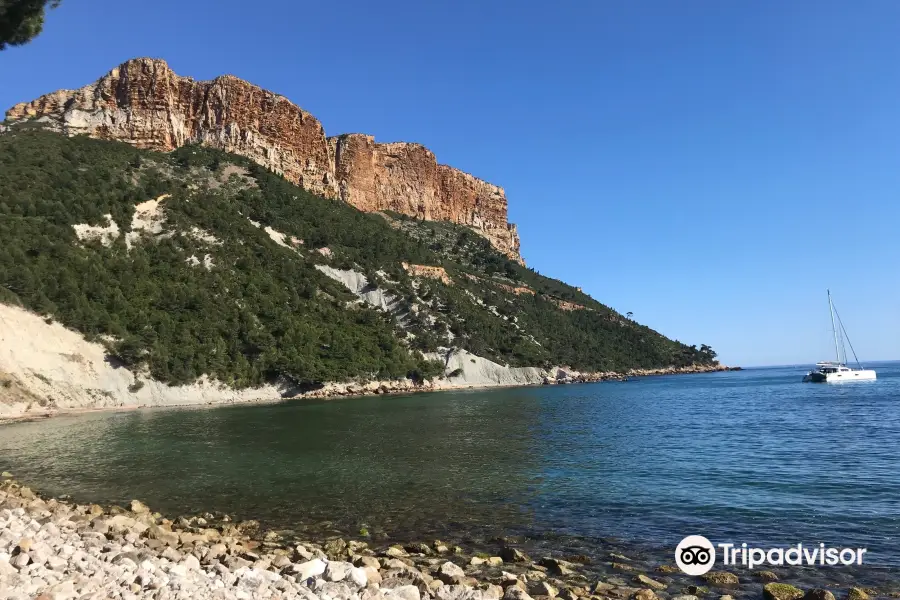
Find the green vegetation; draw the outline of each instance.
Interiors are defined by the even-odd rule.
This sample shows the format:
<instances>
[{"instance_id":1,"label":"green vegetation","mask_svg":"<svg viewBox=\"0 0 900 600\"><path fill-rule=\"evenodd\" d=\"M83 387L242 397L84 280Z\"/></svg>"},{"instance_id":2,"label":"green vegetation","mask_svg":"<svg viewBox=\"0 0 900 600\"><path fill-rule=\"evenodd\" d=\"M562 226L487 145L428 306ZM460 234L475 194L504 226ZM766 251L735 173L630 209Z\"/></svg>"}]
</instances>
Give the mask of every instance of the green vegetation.
<instances>
[{"instance_id":1,"label":"green vegetation","mask_svg":"<svg viewBox=\"0 0 900 600\"><path fill-rule=\"evenodd\" d=\"M682 345L626 318L574 288L506 259L474 232L453 224L424 222L395 215L366 214L340 202L316 197L245 159L206 148L188 146L168 154L137 150L125 144L62 136L25 126L0 134L0 292L0 301L21 304L105 343L116 360L168 382L186 383L204 374L239 388L283 378L300 386L353 378L430 378L441 370L419 353L453 345L508 365L568 365L581 370L611 370L711 362L716 354L709 348ZM315 268L318 263L365 273L370 287L396 297L398 308L393 315L364 306L347 289ZM137 204L167 194L162 232L146 233L128 249L125 240ZM98 240L78 240L72 225L107 226L107 214L122 232L106 247ZM444 267L454 283L408 276L400 262ZM286 235L287 249L268 237L265 226ZM327 246L330 257L315 251ZM212 267L203 266L208 254Z\"/></svg>"},{"instance_id":2,"label":"green vegetation","mask_svg":"<svg viewBox=\"0 0 900 600\"><path fill-rule=\"evenodd\" d=\"M264 219L268 211L277 213L279 202L296 204L287 214L302 213L336 227L337 217L327 218L336 205L308 195L290 185L291 197L276 193L265 195L268 186L287 185L276 177L259 173L260 189L222 186L214 190L195 166L200 155L188 149L170 156L137 152L126 145L31 131L18 131L0 135L0 284L7 297L97 339L107 339L113 355L129 367L146 367L157 379L178 383L190 382L204 373L238 387L259 384L283 376L301 384L358 377L396 377L435 373L435 366L415 357L399 342L386 316L366 308L345 309L345 303L353 299L341 286L315 270L312 265L275 244L246 218ZM211 245L184 234L158 236L127 249L122 235L107 249L99 241L79 242L72 228L74 224L104 225L106 213L124 230L131 222L135 204L171 192L165 203L167 231L185 232L194 227L213 233L222 243ZM217 266L210 270L187 264L187 258L211 253ZM347 224L361 241L367 217L356 212L357 222ZM305 219L296 223L298 232L305 229Z\"/></svg>"},{"instance_id":3,"label":"green vegetation","mask_svg":"<svg viewBox=\"0 0 900 600\"><path fill-rule=\"evenodd\" d=\"M449 329L462 339L454 340L472 352L518 366L537 365L567 365L584 370L619 370L714 363L716 353L705 344L699 349L670 340L651 329L624 317L576 288L561 281L544 276L511 260L495 251L487 240L465 227L451 223L425 222L395 213L388 214L411 238L429 243L430 249L444 253L441 263L455 281L451 287L434 281L426 284L427 291L444 299L444 310L457 316L448 323ZM509 322L504 322L482 307L473 304L471 296L481 299ZM560 310L562 305L576 310Z\"/></svg>"},{"instance_id":4,"label":"green vegetation","mask_svg":"<svg viewBox=\"0 0 900 600\"><path fill-rule=\"evenodd\" d=\"M0 50L4 50L9 45L21 45L30 41L42 32L46 7L55 8L60 4L61 0L0 0Z\"/></svg>"}]
</instances>

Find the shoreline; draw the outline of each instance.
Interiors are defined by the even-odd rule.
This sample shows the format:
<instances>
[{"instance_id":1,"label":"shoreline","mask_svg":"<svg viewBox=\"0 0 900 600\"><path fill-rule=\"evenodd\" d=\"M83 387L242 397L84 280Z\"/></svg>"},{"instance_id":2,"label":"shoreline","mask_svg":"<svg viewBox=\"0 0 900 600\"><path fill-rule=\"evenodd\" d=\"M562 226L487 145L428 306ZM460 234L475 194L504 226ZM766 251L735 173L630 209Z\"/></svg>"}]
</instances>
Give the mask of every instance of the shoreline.
<instances>
[{"instance_id":1,"label":"shoreline","mask_svg":"<svg viewBox=\"0 0 900 600\"><path fill-rule=\"evenodd\" d=\"M292 396L236 400L157 404L128 404L108 406L98 406L56 407L10 415L0 414L0 426L25 422L39 421L55 417L97 413L153 409L204 408L245 405L265 405L300 400L310 400L381 396L395 396L422 393L540 387L547 385L568 385L598 383L614 381L623 382L633 378L673 375L686 375L718 372L741 371L743 367L730 367L722 365L696 365L688 367L667 367L651 369L632 369L624 373L618 372L583 373L573 371L567 372L557 367L557 379L545 377L543 382L502 384L474 383L456 384L432 380L423 384L416 384L408 380L382 382L378 381L363 383L328 383L317 389ZM566 374L561 379L559 373Z\"/></svg>"},{"instance_id":2,"label":"shoreline","mask_svg":"<svg viewBox=\"0 0 900 600\"><path fill-rule=\"evenodd\" d=\"M587 555L558 539L553 548L529 544L529 540L504 537L487 540L373 540L364 528L356 536L329 529L314 537L289 530L266 530L256 521L236 521L228 515L208 513L166 517L134 499L127 506L79 504L64 497L47 498L16 481L5 471L0 482L0 598L99 598L215 598L219 599L298 598L305 600L672 600L757 598L761 595L767 600L865 600L900 596L900 585L890 569L868 568L851 572L790 566L755 570L720 566L704 576L690 577L676 569L671 548L663 554L647 553L625 543L599 540ZM869 588L857 581L876 574L885 575Z\"/></svg>"}]
</instances>

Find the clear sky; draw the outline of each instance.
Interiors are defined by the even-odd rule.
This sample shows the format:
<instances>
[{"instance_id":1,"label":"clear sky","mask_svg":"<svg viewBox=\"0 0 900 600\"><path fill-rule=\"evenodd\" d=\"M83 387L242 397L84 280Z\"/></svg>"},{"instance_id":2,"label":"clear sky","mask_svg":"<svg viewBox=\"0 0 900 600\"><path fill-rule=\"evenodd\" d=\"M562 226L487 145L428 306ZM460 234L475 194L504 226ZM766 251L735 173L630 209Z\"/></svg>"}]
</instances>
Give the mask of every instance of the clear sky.
<instances>
[{"instance_id":1,"label":"clear sky","mask_svg":"<svg viewBox=\"0 0 900 600\"><path fill-rule=\"evenodd\" d=\"M683 342L712 345L725 363L745 365L807 363L829 357L829 326L825 289L831 288L857 351L863 359L900 359L900 1L877 0L855 3L834 0L729 2L607 1L300 2L291 0L201 0L179 1L66 0L50 14L44 33L29 45L0 53L0 104L3 108L46 92L86 85L129 57L164 57L177 73L205 80L228 72L282 94L320 118L328 134L365 131L380 140L425 143L442 161L505 187L528 265L580 287L601 301Z\"/></svg>"}]
</instances>

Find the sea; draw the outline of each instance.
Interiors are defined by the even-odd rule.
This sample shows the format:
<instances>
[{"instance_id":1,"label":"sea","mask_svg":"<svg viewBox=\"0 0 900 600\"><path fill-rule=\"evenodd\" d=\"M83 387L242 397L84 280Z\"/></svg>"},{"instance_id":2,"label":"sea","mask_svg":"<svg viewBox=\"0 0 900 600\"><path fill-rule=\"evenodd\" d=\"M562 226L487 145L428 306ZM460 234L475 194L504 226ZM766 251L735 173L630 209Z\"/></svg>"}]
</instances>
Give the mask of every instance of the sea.
<instances>
[{"instance_id":1,"label":"sea","mask_svg":"<svg viewBox=\"0 0 900 600\"><path fill-rule=\"evenodd\" d=\"M900 561L900 361L870 364L878 373L878 381L839 385L801 383L808 366L753 368L732 372L638 378L622 382L425 393L399 396L287 401L273 404L88 413L0 426L0 467L47 495L70 495L77 501L123 504L136 497L167 516L217 511L302 535L327 532L387 541L446 539L474 543L513 538L537 546L565 545L585 552L611 542L639 552L670 551L686 535L702 535L713 542L760 547L819 546L867 548L866 563L894 570Z\"/></svg>"}]
</instances>

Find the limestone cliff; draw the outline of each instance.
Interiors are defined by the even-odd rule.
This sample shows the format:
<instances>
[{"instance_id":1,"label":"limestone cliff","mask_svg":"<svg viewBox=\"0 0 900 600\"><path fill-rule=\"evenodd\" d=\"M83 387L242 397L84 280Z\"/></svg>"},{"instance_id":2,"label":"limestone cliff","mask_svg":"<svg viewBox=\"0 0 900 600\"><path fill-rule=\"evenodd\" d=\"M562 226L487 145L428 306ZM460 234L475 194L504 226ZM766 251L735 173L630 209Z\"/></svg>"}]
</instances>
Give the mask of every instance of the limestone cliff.
<instances>
[{"instance_id":1,"label":"limestone cliff","mask_svg":"<svg viewBox=\"0 0 900 600\"><path fill-rule=\"evenodd\" d=\"M450 221L466 225L487 238L497 249L520 262L519 241L515 226L507 222L507 200L503 189L449 166L438 164L434 154L422 145L405 143L376 143L372 136L350 134L327 138L320 121L285 98L227 74L205 83L176 75L163 60L140 58L125 62L94 83L78 90L61 90L12 107L5 113L9 122L35 118L51 128L70 135L85 134L99 138L120 140L142 148L169 151L187 143L201 143L247 157L317 194L343 200L364 211L392 210L422 219Z\"/></svg>"}]
</instances>

